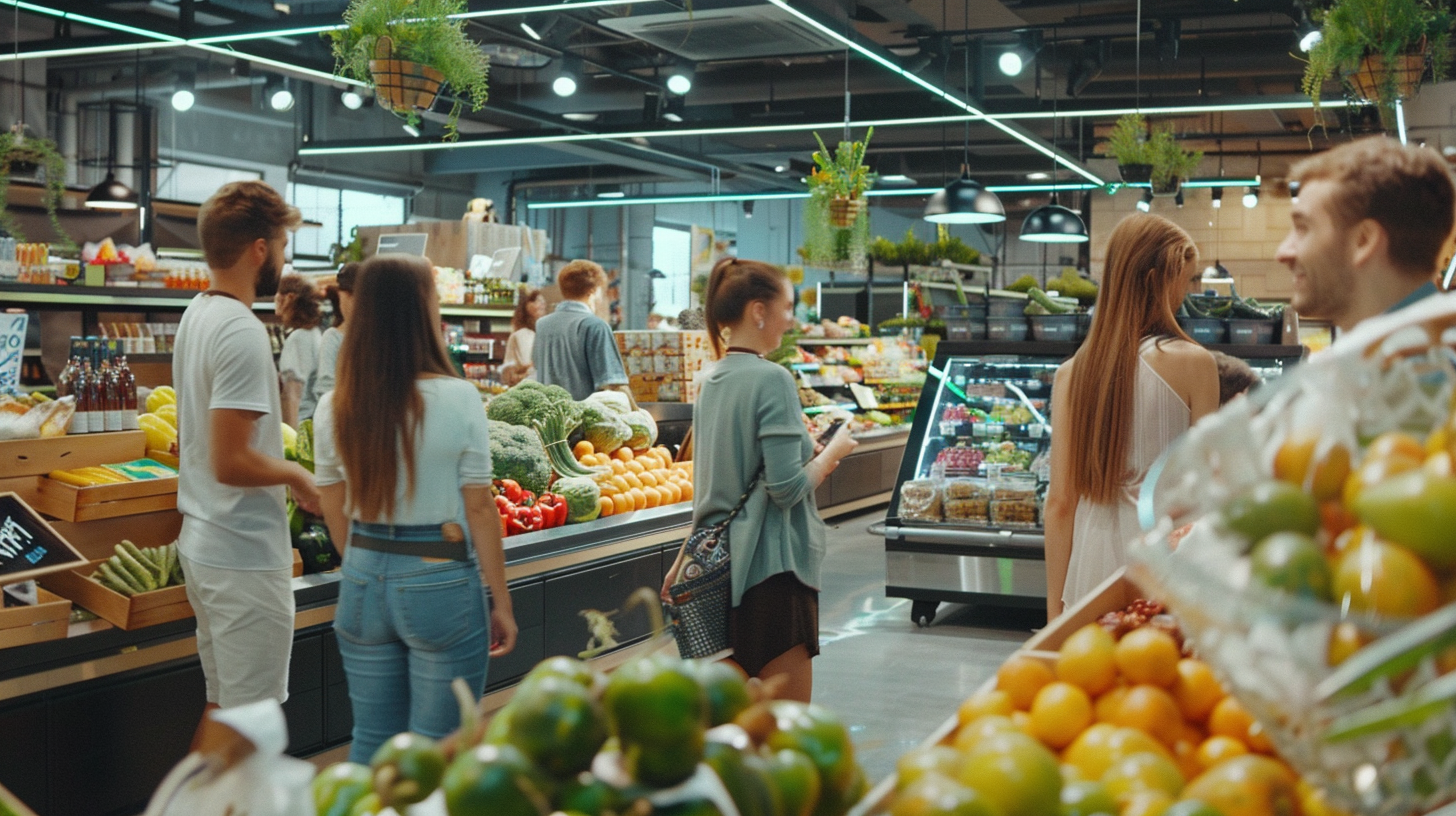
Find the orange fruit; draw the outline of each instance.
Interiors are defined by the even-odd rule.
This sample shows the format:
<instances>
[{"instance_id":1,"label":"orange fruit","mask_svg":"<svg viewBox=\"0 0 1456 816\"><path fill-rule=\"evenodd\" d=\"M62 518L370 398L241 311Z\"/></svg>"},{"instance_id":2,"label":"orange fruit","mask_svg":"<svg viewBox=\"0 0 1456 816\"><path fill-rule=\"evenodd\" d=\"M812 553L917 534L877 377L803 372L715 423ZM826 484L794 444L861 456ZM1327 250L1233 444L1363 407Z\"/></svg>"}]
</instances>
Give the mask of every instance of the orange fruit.
<instances>
[{"instance_id":1,"label":"orange fruit","mask_svg":"<svg viewBox=\"0 0 1456 816\"><path fill-rule=\"evenodd\" d=\"M1208 729L1211 736L1222 736L1237 740L1247 746L1249 742L1249 732L1255 721L1253 717L1234 696L1226 696L1211 711L1208 721Z\"/></svg>"},{"instance_id":2,"label":"orange fruit","mask_svg":"<svg viewBox=\"0 0 1456 816\"><path fill-rule=\"evenodd\" d=\"M1174 798L1162 791L1154 790L1144 790L1133 793L1121 808L1117 816L1162 816L1175 802Z\"/></svg>"},{"instance_id":3,"label":"orange fruit","mask_svg":"<svg viewBox=\"0 0 1456 816\"><path fill-rule=\"evenodd\" d=\"M1155 753L1135 753L1119 760L1112 765L1100 780L1115 800L1123 804L1135 793L1141 791L1159 791L1176 798L1184 786L1185 781L1175 762L1164 755Z\"/></svg>"},{"instance_id":4,"label":"orange fruit","mask_svg":"<svg viewBox=\"0 0 1456 816\"><path fill-rule=\"evenodd\" d=\"M1184 797L1205 802L1225 816L1284 816L1301 813L1296 776L1286 765L1272 758L1255 755L1243 755L1230 758L1215 765L1190 783L1183 791Z\"/></svg>"},{"instance_id":5,"label":"orange fruit","mask_svg":"<svg viewBox=\"0 0 1456 816\"><path fill-rule=\"evenodd\" d=\"M1201 769L1206 770L1227 759L1248 753L1248 747L1239 740L1224 735L1214 735L1203 741L1196 749L1195 758Z\"/></svg>"},{"instance_id":6,"label":"orange fruit","mask_svg":"<svg viewBox=\"0 0 1456 816\"><path fill-rule=\"evenodd\" d=\"M1351 460L1349 449L1341 444L1333 444L1323 451L1316 460L1315 453L1319 440L1314 436L1304 436L1286 440L1276 452L1273 468L1276 479L1304 487L1318 500L1322 501L1338 497L1350 472Z\"/></svg>"},{"instance_id":7,"label":"orange fruit","mask_svg":"<svg viewBox=\"0 0 1456 816\"><path fill-rule=\"evenodd\" d=\"M609 497L603 496L598 499L599 512L599 516L609 516L613 514L615 506L613 500Z\"/></svg>"},{"instance_id":8,"label":"orange fruit","mask_svg":"<svg viewBox=\"0 0 1456 816\"><path fill-rule=\"evenodd\" d=\"M1186 732L1184 737L1180 738L1174 746L1174 759L1180 772L1184 779L1189 779L1198 775L1204 769L1198 762L1196 753L1201 740L1192 739Z\"/></svg>"},{"instance_id":9,"label":"orange fruit","mask_svg":"<svg viewBox=\"0 0 1456 816\"><path fill-rule=\"evenodd\" d=\"M1165 632L1147 627L1132 630L1116 643L1114 651L1115 662L1124 679L1132 685L1147 684L1164 687L1170 687L1178 677L1178 665L1181 655L1175 640Z\"/></svg>"},{"instance_id":10,"label":"orange fruit","mask_svg":"<svg viewBox=\"0 0 1456 816\"><path fill-rule=\"evenodd\" d=\"M615 459L624 462L632 460L634 457L634 453L630 448L623 446L614 451L612 455Z\"/></svg>"},{"instance_id":11,"label":"orange fruit","mask_svg":"<svg viewBox=\"0 0 1456 816\"><path fill-rule=\"evenodd\" d=\"M1137 753L1160 753L1172 759L1173 755L1167 746L1145 732L1135 728L1125 727L1117 727L1113 734L1107 739L1107 748L1113 761Z\"/></svg>"},{"instance_id":12,"label":"orange fruit","mask_svg":"<svg viewBox=\"0 0 1456 816\"><path fill-rule=\"evenodd\" d=\"M1213 708L1226 693L1208 665L1198 659L1186 658L1178 661L1176 669L1177 677L1171 689L1174 698L1184 719L1195 724L1204 722Z\"/></svg>"},{"instance_id":13,"label":"orange fruit","mask_svg":"<svg viewBox=\"0 0 1456 816\"><path fill-rule=\"evenodd\" d=\"M1384 459L1398 456L1407 458L1424 459L1426 454L1425 445L1411 434L1398 431L1389 431L1376 437L1367 449L1365 455L1365 460L1376 459Z\"/></svg>"},{"instance_id":14,"label":"orange fruit","mask_svg":"<svg viewBox=\"0 0 1456 816\"><path fill-rule=\"evenodd\" d=\"M610 497L614 506L614 514L620 514L630 512L634 509L633 501L628 492L620 492Z\"/></svg>"},{"instance_id":15,"label":"orange fruit","mask_svg":"<svg viewBox=\"0 0 1456 816\"><path fill-rule=\"evenodd\" d=\"M1130 687L1120 685L1114 687L1096 698L1094 705L1094 719L1100 723L1112 723L1129 688Z\"/></svg>"},{"instance_id":16,"label":"orange fruit","mask_svg":"<svg viewBox=\"0 0 1456 816\"><path fill-rule=\"evenodd\" d=\"M902 790L927 775L938 774L952 779L959 769L962 759L960 752L948 746L935 745L915 748L903 755L896 763L896 788Z\"/></svg>"},{"instance_id":17,"label":"orange fruit","mask_svg":"<svg viewBox=\"0 0 1456 816\"><path fill-rule=\"evenodd\" d=\"M959 724L964 725L986 715L995 715L1008 716L1016 709L1007 691L996 689L978 691L963 702L958 709L957 714Z\"/></svg>"},{"instance_id":18,"label":"orange fruit","mask_svg":"<svg viewBox=\"0 0 1456 816\"><path fill-rule=\"evenodd\" d=\"M957 731L953 741L954 748L964 751L970 750L990 736L997 733L1017 731L1017 727L1009 716L997 715L985 715L961 726Z\"/></svg>"},{"instance_id":19,"label":"orange fruit","mask_svg":"<svg viewBox=\"0 0 1456 816\"><path fill-rule=\"evenodd\" d=\"M1027 735L1015 732L994 734L982 742L967 755L958 775L959 781L976 791L991 802L999 816L1042 816L1058 812L1061 776L1056 756L1035 739Z\"/></svg>"},{"instance_id":20,"label":"orange fruit","mask_svg":"<svg viewBox=\"0 0 1456 816\"><path fill-rule=\"evenodd\" d=\"M1077 685L1090 695L1099 695L1113 687L1117 680L1117 667L1114 655L1116 644L1110 633L1095 623L1085 626L1069 636L1060 649L1055 671L1057 679Z\"/></svg>"},{"instance_id":21,"label":"orange fruit","mask_svg":"<svg viewBox=\"0 0 1456 816\"><path fill-rule=\"evenodd\" d=\"M1056 679L1054 672L1044 661L1022 655L1016 655L1007 660L997 671L997 688L1004 691L1009 695L1014 707L1019 710L1029 710L1037 694L1042 688Z\"/></svg>"},{"instance_id":22,"label":"orange fruit","mask_svg":"<svg viewBox=\"0 0 1456 816\"><path fill-rule=\"evenodd\" d=\"M1130 688L1118 706L1113 721L1117 725L1137 729L1153 737L1169 748L1181 737L1183 721L1177 704L1170 693L1163 689L1152 685L1138 685Z\"/></svg>"},{"instance_id":23,"label":"orange fruit","mask_svg":"<svg viewBox=\"0 0 1456 816\"><path fill-rule=\"evenodd\" d=\"M1330 802L1325 792L1321 789L1310 784L1302 778L1295 787L1300 800L1302 816L1350 816L1347 812Z\"/></svg>"},{"instance_id":24,"label":"orange fruit","mask_svg":"<svg viewBox=\"0 0 1456 816\"><path fill-rule=\"evenodd\" d=\"M1033 735L1031 729L1031 718L1029 712L1017 710L1012 712L1010 718L1016 730L1024 734Z\"/></svg>"},{"instance_id":25,"label":"orange fruit","mask_svg":"<svg viewBox=\"0 0 1456 816\"><path fill-rule=\"evenodd\" d=\"M573 454L579 461L583 461L585 457L594 455L595 451L594 446L589 441L584 440L577 442L573 449Z\"/></svg>"},{"instance_id":26,"label":"orange fruit","mask_svg":"<svg viewBox=\"0 0 1456 816\"><path fill-rule=\"evenodd\" d=\"M1274 755L1275 751L1273 744L1262 724L1257 721L1249 727L1248 745L1251 751L1262 754Z\"/></svg>"},{"instance_id":27,"label":"orange fruit","mask_svg":"<svg viewBox=\"0 0 1456 816\"><path fill-rule=\"evenodd\" d=\"M1348 621L1342 621L1335 626L1331 633L1327 659L1330 666L1337 666L1374 639L1360 631L1356 625Z\"/></svg>"},{"instance_id":28,"label":"orange fruit","mask_svg":"<svg viewBox=\"0 0 1456 816\"><path fill-rule=\"evenodd\" d=\"M1333 594L1337 606L1343 600L1352 611L1369 611L1396 617L1412 617L1427 614L1441 605L1441 592L1439 584L1428 566L1410 550L1381 540L1367 535L1360 546L1343 551L1334 567Z\"/></svg>"},{"instance_id":29,"label":"orange fruit","mask_svg":"<svg viewBox=\"0 0 1456 816\"><path fill-rule=\"evenodd\" d=\"M1030 733L1052 748L1059 749L1066 747L1093 722L1092 703L1085 691L1068 683L1057 681L1045 685L1036 695L1030 710Z\"/></svg>"},{"instance_id":30,"label":"orange fruit","mask_svg":"<svg viewBox=\"0 0 1456 816\"><path fill-rule=\"evenodd\" d=\"M634 487L626 493L631 500L633 505L632 510L638 510L645 509L647 505L647 501L645 493L639 487Z\"/></svg>"},{"instance_id":31,"label":"orange fruit","mask_svg":"<svg viewBox=\"0 0 1456 816\"><path fill-rule=\"evenodd\" d=\"M1063 767L1072 769L1078 778L1088 781L1097 781L1111 764L1109 743L1118 730L1116 726L1106 723L1095 723L1078 735L1062 754Z\"/></svg>"}]
</instances>

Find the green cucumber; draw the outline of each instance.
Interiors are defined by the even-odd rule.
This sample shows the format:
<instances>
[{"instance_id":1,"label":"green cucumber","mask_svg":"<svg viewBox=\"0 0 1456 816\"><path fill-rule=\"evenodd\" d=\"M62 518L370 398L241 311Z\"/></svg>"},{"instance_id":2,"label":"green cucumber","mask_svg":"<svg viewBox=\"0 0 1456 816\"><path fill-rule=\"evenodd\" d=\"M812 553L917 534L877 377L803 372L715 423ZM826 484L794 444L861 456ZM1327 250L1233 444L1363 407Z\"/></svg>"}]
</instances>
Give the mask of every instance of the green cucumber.
<instances>
[{"instance_id":1,"label":"green cucumber","mask_svg":"<svg viewBox=\"0 0 1456 816\"><path fill-rule=\"evenodd\" d=\"M165 578L161 573L160 568L151 555L153 549L141 550L129 540L123 540L118 546L120 550L131 556L145 570L148 580L154 589L165 585Z\"/></svg>"},{"instance_id":2,"label":"green cucumber","mask_svg":"<svg viewBox=\"0 0 1456 816\"><path fill-rule=\"evenodd\" d=\"M1028 298L1039 305L1046 310L1047 314L1054 315L1072 313L1071 308L1058 303L1054 300L1041 289L1033 287L1027 293Z\"/></svg>"},{"instance_id":3,"label":"green cucumber","mask_svg":"<svg viewBox=\"0 0 1456 816\"><path fill-rule=\"evenodd\" d=\"M116 555L122 566L141 586L143 591L150 591L156 589L156 581L149 570L119 544L116 549Z\"/></svg>"},{"instance_id":4,"label":"green cucumber","mask_svg":"<svg viewBox=\"0 0 1456 816\"><path fill-rule=\"evenodd\" d=\"M109 562L103 562L98 567L97 571L103 585L128 597L136 593L131 584L120 576Z\"/></svg>"}]
</instances>

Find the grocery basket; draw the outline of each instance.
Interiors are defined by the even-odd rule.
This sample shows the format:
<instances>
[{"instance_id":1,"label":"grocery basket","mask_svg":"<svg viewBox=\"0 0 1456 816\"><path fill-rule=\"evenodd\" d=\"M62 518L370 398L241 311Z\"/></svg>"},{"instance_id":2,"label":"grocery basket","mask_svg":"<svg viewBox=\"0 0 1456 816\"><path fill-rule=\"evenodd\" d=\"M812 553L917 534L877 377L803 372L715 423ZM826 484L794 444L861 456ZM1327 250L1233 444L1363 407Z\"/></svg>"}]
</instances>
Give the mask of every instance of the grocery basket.
<instances>
[{"instance_id":1,"label":"grocery basket","mask_svg":"<svg viewBox=\"0 0 1456 816\"><path fill-rule=\"evenodd\" d=\"M1251 580L1242 542L1219 526L1215 515L1240 490L1271 477L1275 451L1290 435L1318 431L1316 456L1333 444L1355 445L1391 429L1428 433L1447 417L1456 388L1456 295L1432 297L1397 314L1370 321L1251 400L1240 400L1201 422L1167 452L1146 479L1138 510L1146 533L1130 550L1129 575L1150 594L1170 606L1200 655L1213 666L1228 689L1253 713L1281 755L1343 807L1370 816L1400 816L1428 812L1456 797L1456 709L1445 691L1456 678L1440 679L1433 648L1414 652L1406 641L1449 644L1456 604L1415 621L1342 611L1338 606L1283 594ZM1378 639L1333 670L1326 661L1333 631L1344 620ZM1176 548L1168 545L1172 531L1192 524ZM1382 719L1370 716L1383 708L1401 715ZM1431 698L1423 708L1411 709L1409 701Z\"/></svg>"}]
</instances>

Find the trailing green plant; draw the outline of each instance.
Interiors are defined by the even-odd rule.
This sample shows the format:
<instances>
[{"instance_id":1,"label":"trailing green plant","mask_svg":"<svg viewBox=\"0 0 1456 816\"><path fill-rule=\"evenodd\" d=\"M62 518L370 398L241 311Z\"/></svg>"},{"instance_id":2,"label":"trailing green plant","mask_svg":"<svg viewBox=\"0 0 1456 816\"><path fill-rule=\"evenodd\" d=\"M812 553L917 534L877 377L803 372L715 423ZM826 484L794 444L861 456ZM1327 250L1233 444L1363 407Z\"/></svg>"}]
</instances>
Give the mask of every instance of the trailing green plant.
<instances>
[{"instance_id":1,"label":"trailing green plant","mask_svg":"<svg viewBox=\"0 0 1456 816\"><path fill-rule=\"evenodd\" d=\"M877 177L864 163L867 147L874 131L873 126L867 130L864 141L840 141L832 154L816 132L815 137L820 149L812 155L816 168L807 179L811 194L850 199L861 198L874 184Z\"/></svg>"},{"instance_id":2,"label":"trailing green plant","mask_svg":"<svg viewBox=\"0 0 1456 816\"><path fill-rule=\"evenodd\" d=\"M1128 113L1118 119L1108 137L1107 146L1107 154L1116 160L1119 165L1153 165L1152 146L1148 138L1147 122L1140 113Z\"/></svg>"},{"instance_id":3,"label":"trailing green plant","mask_svg":"<svg viewBox=\"0 0 1456 816\"><path fill-rule=\"evenodd\" d=\"M445 139L450 142L458 138L458 120L467 99L473 111L481 110L488 98L488 59L478 44L465 34L464 21L449 16L468 11L467 0L352 0L342 16L345 27L325 34L331 39L337 74L374 85L368 61L376 58L375 47L381 37L388 36L393 43L393 58L416 62L436 68L450 86L454 100L447 119ZM415 110L394 112L414 126L421 120Z\"/></svg>"},{"instance_id":4,"label":"trailing green plant","mask_svg":"<svg viewBox=\"0 0 1456 816\"><path fill-rule=\"evenodd\" d=\"M1366 57L1378 58L1385 73L1374 100L1387 127L1393 122L1395 104L1400 94L1397 69L1402 56L1421 53L1430 65L1433 81L1439 82L1446 76L1451 60L1451 36L1453 16L1445 6L1428 0L1337 0L1329 8L1314 12L1314 19L1321 25L1321 40L1310 49L1301 87L1318 111L1321 88L1327 80L1338 77L1348 87L1348 76L1359 70Z\"/></svg>"},{"instance_id":5,"label":"trailing green plant","mask_svg":"<svg viewBox=\"0 0 1456 816\"><path fill-rule=\"evenodd\" d=\"M1154 189L1166 189L1187 180L1200 164L1204 155L1202 151L1187 151L1182 148L1175 137L1171 126L1155 128L1149 143L1153 169L1151 181Z\"/></svg>"},{"instance_id":6,"label":"trailing green plant","mask_svg":"<svg viewBox=\"0 0 1456 816\"><path fill-rule=\"evenodd\" d=\"M76 245L62 226L57 213L65 192L66 163L53 142L46 139L25 136L23 130L11 129L0 134L0 228L18 241L26 241L25 237L8 205L8 192L13 166L24 163L36 165L42 170L44 178L43 202L56 236L56 246L63 251L75 251Z\"/></svg>"},{"instance_id":7,"label":"trailing green plant","mask_svg":"<svg viewBox=\"0 0 1456 816\"><path fill-rule=\"evenodd\" d=\"M349 243L345 244L334 243L330 249L330 262L336 266L350 262L362 262L364 258L364 249L362 237L358 235L358 230L357 226L351 229Z\"/></svg>"}]
</instances>

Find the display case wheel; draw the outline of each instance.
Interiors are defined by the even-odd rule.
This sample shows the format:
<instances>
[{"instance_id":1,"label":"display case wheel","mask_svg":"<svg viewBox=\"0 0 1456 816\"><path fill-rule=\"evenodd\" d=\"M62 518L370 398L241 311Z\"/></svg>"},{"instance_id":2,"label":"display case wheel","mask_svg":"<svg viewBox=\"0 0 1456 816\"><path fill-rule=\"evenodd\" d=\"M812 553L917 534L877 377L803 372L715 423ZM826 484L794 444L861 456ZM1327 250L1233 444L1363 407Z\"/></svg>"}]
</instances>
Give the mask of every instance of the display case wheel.
<instances>
[{"instance_id":1,"label":"display case wheel","mask_svg":"<svg viewBox=\"0 0 1456 816\"><path fill-rule=\"evenodd\" d=\"M934 621L938 609L939 603L934 601L912 601L911 620L918 626L923 627L927 627Z\"/></svg>"}]
</instances>

